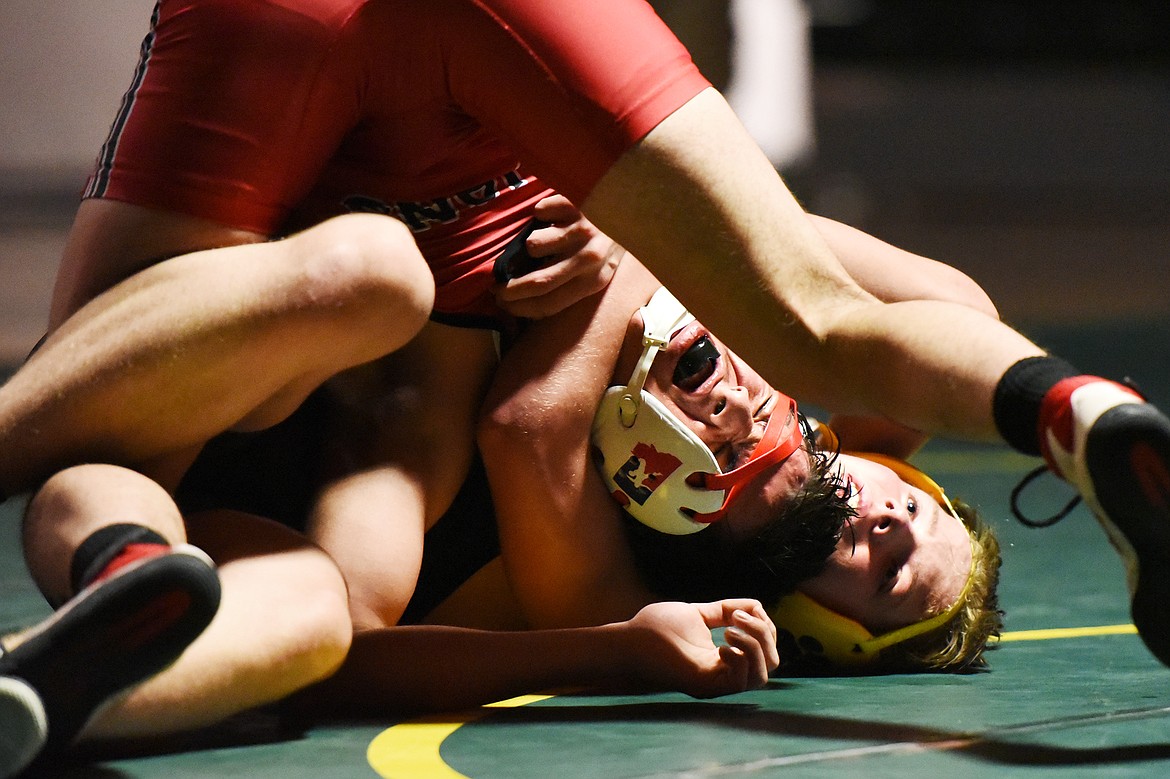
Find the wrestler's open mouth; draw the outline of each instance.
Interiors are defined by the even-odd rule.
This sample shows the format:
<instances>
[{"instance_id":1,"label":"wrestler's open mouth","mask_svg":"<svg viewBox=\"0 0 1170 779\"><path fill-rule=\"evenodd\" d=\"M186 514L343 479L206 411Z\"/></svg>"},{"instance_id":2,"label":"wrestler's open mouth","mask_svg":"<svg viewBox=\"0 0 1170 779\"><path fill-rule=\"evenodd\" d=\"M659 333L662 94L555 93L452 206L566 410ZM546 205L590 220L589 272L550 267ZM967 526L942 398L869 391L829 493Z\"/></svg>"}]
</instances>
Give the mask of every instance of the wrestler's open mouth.
<instances>
[{"instance_id":1,"label":"wrestler's open mouth","mask_svg":"<svg viewBox=\"0 0 1170 779\"><path fill-rule=\"evenodd\" d=\"M708 336L704 335L697 339L681 356L674 370L672 380L674 385L688 392L692 392L702 385L713 373L720 357L718 349Z\"/></svg>"}]
</instances>

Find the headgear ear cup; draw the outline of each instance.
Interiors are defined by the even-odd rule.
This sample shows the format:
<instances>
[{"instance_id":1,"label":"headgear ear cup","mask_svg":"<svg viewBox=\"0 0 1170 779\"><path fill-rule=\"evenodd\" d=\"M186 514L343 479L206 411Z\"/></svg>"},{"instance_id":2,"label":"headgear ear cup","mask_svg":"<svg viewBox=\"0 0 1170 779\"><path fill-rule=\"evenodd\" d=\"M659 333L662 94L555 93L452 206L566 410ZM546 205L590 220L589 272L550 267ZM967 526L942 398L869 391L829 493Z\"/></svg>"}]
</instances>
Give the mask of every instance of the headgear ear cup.
<instances>
[{"instance_id":1,"label":"headgear ear cup","mask_svg":"<svg viewBox=\"0 0 1170 779\"><path fill-rule=\"evenodd\" d=\"M603 479L615 498L634 518L652 528L673 535L690 534L706 526L692 520L680 510L693 497L701 506L717 508L722 503L723 493L706 493L689 485L685 480L693 471L718 470L717 462L707 446L653 396L643 389L651 366L659 351L669 343L672 334L694 320L688 310L664 288L660 288L640 311L643 321L642 353L627 385L610 387L605 393L594 417L590 439L596 453L595 462Z\"/></svg>"},{"instance_id":2,"label":"headgear ear cup","mask_svg":"<svg viewBox=\"0 0 1170 779\"><path fill-rule=\"evenodd\" d=\"M782 597L770 611L770 615L778 629L792 635L796 647L803 657L822 657L835 667L852 668L867 665L875 659L872 653L868 653L863 649L874 635L859 623L825 607L802 593L797 592Z\"/></svg>"},{"instance_id":3,"label":"headgear ear cup","mask_svg":"<svg viewBox=\"0 0 1170 779\"><path fill-rule=\"evenodd\" d=\"M639 521L658 531L673 535L685 535L704 529L707 525L692 519L679 508L685 506L700 511L714 511L723 504L724 493L691 486L685 477L697 471L718 470L718 465L707 447L650 394L643 392L636 422L627 428L619 419L627 388L611 387L606 393L595 417L592 439L597 455L597 466L604 482L624 509Z\"/></svg>"}]
</instances>

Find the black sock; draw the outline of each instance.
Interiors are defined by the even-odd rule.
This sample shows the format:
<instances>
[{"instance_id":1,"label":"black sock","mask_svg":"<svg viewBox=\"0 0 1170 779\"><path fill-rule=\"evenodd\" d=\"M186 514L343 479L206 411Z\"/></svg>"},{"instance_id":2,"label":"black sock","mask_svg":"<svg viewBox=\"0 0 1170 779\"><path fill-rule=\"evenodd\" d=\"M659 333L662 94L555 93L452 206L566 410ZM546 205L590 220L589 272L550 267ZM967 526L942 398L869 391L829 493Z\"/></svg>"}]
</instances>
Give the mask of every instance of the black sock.
<instances>
[{"instance_id":1,"label":"black sock","mask_svg":"<svg viewBox=\"0 0 1170 779\"><path fill-rule=\"evenodd\" d=\"M101 528L88 537L76 550L71 565L71 586L75 594L99 577L110 563L132 544L154 544L164 546L170 546L165 538L149 528L133 524L115 524Z\"/></svg>"},{"instance_id":2,"label":"black sock","mask_svg":"<svg viewBox=\"0 0 1170 779\"><path fill-rule=\"evenodd\" d=\"M1011 366L997 384L994 397L993 411L996 427L1006 442L1017 451L1034 456L1040 454L1039 437L1039 416L1042 400L1050 389L1061 380L1080 375L1079 371L1061 358L1049 356L1024 358Z\"/></svg>"}]
</instances>

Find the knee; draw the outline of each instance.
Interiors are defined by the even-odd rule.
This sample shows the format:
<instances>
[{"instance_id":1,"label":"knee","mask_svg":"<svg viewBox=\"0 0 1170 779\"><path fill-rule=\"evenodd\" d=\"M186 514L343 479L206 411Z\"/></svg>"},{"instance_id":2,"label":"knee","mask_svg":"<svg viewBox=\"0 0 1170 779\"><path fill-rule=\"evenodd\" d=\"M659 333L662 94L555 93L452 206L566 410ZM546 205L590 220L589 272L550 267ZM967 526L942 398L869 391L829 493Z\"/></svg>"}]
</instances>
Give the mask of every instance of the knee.
<instances>
[{"instance_id":1,"label":"knee","mask_svg":"<svg viewBox=\"0 0 1170 779\"><path fill-rule=\"evenodd\" d=\"M406 226L394 218L368 214L350 214L331 219L292 239L299 242L297 254L303 259L296 285L302 302L335 318L349 317L356 326L374 328L387 337L404 343L415 335L430 315L435 293L433 276Z\"/></svg>"},{"instance_id":2,"label":"knee","mask_svg":"<svg viewBox=\"0 0 1170 779\"><path fill-rule=\"evenodd\" d=\"M295 680L292 686L298 688L318 682L332 675L341 665L348 653L352 639L353 627L349 612L346 586L337 568L327 556L317 550L297 552L299 556L296 587L288 592L292 604L282 612L288 617L284 632L287 643L281 661L286 679Z\"/></svg>"}]
</instances>

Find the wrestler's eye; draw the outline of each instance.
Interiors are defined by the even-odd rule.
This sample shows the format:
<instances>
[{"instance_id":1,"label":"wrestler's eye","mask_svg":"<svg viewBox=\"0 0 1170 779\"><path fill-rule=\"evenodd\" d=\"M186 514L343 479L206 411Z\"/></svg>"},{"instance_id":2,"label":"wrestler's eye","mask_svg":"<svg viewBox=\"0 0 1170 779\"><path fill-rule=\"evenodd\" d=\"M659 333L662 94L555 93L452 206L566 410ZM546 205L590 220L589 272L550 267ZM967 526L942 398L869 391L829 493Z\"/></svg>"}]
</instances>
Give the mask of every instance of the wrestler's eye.
<instances>
[{"instance_id":1,"label":"wrestler's eye","mask_svg":"<svg viewBox=\"0 0 1170 779\"><path fill-rule=\"evenodd\" d=\"M680 358L675 368L672 379L674 385L688 392L695 390L707 380L714 371L720 355L716 346L707 336L702 336L693 343Z\"/></svg>"},{"instance_id":2,"label":"wrestler's eye","mask_svg":"<svg viewBox=\"0 0 1170 779\"><path fill-rule=\"evenodd\" d=\"M852 480L846 479L843 485L838 490L838 494L845 502L849 508L856 512L860 504L860 490Z\"/></svg>"}]
</instances>

